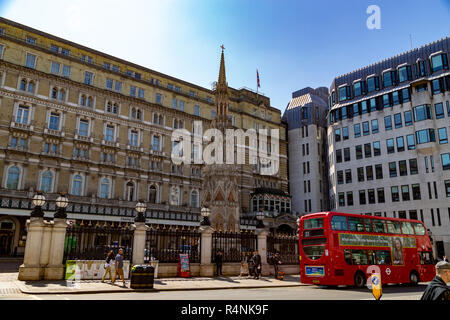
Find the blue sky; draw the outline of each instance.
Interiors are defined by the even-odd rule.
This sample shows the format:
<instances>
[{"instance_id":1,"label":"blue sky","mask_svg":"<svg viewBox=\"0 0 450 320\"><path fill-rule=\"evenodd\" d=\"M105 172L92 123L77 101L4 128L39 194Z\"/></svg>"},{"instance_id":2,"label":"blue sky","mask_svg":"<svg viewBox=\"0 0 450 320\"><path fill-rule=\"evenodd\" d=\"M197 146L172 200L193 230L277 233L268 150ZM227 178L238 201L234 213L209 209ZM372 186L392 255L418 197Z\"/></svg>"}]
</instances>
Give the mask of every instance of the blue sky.
<instances>
[{"instance_id":1,"label":"blue sky","mask_svg":"<svg viewBox=\"0 0 450 320\"><path fill-rule=\"evenodd\" d=\"M220 45L224 43L228 85L235 88L248 87L256 90L256 68L260 72L261 86L260 91L270 97L272 106L284 111L293 91L306 87L330 86L334 77L410 49L410 33L414 48L450 35L450 0L367 1L363 0L319 1L231 0L183 0L145 1L91 0L65 1L0 0L0 15L4 17L190 82L209 88L212 82L217 80L220 55ZM367 15L366 10L369 5L378 5L381 10L381 30L369 30L366 26Z\"/></svg>"}]
</instances>

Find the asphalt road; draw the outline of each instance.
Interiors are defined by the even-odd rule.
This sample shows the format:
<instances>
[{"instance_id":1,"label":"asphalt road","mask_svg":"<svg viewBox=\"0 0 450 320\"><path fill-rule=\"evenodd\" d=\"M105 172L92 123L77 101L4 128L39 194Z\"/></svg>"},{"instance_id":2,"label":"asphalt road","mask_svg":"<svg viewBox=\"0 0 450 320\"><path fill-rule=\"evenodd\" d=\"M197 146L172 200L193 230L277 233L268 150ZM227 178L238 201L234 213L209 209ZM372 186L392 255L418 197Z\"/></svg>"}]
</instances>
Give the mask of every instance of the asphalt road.
<instances>
[{"instance_id":1,"label":"asphalt road","mask_svg":"<svg viewBox=\"0 0 450 320\"><path fill-rule=\"evenodd\" d=\"M37 295L28 295L19 293L0 296L0 300L78 300L261 300L370 300L375 300L368 289L357 289L349 287L340 287L335 289L313 286L302 286L300 287L276 288L244 289L206 290L174 291L167 291L140 293L134 293L130 292L120 293L92 294L75 294L57 295L53 294ZM401 285L394 285L384 286L382 300L419 300L426 286L424 283L416 287L412 287Z\"/></svg>"}]
</instances>

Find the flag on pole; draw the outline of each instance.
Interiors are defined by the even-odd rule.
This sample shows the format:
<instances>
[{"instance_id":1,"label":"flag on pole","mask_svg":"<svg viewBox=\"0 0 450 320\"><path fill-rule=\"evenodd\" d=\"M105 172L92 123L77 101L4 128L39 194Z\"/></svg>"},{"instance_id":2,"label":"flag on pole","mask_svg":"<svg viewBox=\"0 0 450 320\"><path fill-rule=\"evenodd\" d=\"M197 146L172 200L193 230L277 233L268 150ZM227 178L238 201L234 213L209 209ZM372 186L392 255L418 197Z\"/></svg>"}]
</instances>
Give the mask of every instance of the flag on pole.
<instances>
[{"instance_id":1,"label":"flag on pole","mask_svg":"<svg viewBox=\"0 0 450 320\"><path fill-rule=\"evenodd\" d=\"M260 82L258 68L257 70L257 85L258 89L260 86Z\"/></svg>"}]
</instances>

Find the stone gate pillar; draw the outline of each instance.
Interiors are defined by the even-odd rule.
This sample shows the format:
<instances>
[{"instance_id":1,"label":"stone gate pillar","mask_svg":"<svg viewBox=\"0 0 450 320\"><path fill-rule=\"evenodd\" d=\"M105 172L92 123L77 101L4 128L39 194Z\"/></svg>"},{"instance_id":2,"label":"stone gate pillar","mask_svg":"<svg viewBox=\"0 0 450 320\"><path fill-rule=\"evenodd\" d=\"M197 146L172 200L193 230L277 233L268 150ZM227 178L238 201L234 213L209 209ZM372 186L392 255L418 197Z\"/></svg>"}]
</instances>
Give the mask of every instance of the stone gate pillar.
<instances>
[{"instance_id":1,"label":"stone gate pillar","mask_svg":"<svg viewBox=\"0 0 450 320\"><path fill-rule=\"evenodd\" d=\"M256 229L257 238L258 250L259 255L260 253L262 265L262 270L261 275L266 276L270 274L270 265L268 265L267 260L267 235L270 233L265 229Z\"/></svg>"},{"instance_id":2,"label":"stone gate pillar","mask_svg":"<svg viewBox=\"0 0 450 320\"><path fill-rule=\"evenodd\" d=\"M131 227L134 231L133 244L133 248L132 265L141 264L145 263L144 262L145 254L146 232L149 228L145 223L146 222L135 222Z\"/></svg>"},{"instance_id":3,"label":"stone gate pillar","mask_svg":"<svg viewBox=\"0 0 450 320\"><path fill-rule=\"evenodd\" d=\"M44 224L42 238L41 246L40 261L40 279L43 279L45 276L45 267L49 264L51 251L51 245L53 226L53 221L48 222L44 220Z\"/></svg>"},{"instance_id":4,"label":"stone gate pillar","mask_svg":"<svg viewBox=\"0 0 450 320\"><path fill-rule=\"evenodd\" d=\"M45 225L43 217L31 217L27 222L27 227L28 229L26 243L24 258L24 262L19 268L19 272L18 279L23 281L30 280L40 280L40 261L42 241Z\"/></svg>"},{"instance_id":5,"label":"stone gate pillar","mask_svg":"<svg viewBox=\"0 0 450 320\"><path fill-rule=\"evenodd\" d=\"M214 264L211 263L212 241L212 234L215 230L210 226L199 226L199 230L201 233L201 244L200 248L201 252L200 271L200 276L205 277L214 277Z\"/></svg>"},{"instance_id":6,"label":"stone gate pillar","mask_svg":"<svg viewBox=\"0 0 450 320\"><path fill-rule=\"evenodd\" d=\"M64 279L64 267L63 262L65 242L66 230L69 225L65 218L54 218L53 224L53 228L51 240L50 251L49 264L45 267L45 271L44 278L47 280L60 280Z\"/></svg>"}]
</instances>

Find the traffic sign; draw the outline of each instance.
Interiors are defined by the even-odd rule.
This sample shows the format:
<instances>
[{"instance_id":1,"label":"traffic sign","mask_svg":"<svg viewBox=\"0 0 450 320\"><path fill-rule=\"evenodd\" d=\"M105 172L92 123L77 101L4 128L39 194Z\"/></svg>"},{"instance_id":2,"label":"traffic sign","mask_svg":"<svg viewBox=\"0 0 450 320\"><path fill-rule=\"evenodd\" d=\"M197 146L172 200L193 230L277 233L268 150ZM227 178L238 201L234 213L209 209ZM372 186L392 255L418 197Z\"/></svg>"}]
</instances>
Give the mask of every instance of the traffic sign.
<instances>
[{"instance_id":1,"label":"traffic sign","mask_svg":"<svg viewBox=\"0 0 450 320\"><path fill-rule=\"evenodd\" d=\"M381 298L382 294L382 293L381 274L377 273L373 273L371 276L372 292L373 295L376 300L378 300Z\"/></svg>"}]
</instances>

